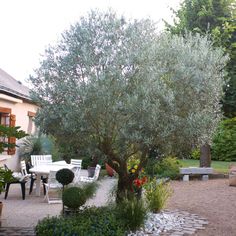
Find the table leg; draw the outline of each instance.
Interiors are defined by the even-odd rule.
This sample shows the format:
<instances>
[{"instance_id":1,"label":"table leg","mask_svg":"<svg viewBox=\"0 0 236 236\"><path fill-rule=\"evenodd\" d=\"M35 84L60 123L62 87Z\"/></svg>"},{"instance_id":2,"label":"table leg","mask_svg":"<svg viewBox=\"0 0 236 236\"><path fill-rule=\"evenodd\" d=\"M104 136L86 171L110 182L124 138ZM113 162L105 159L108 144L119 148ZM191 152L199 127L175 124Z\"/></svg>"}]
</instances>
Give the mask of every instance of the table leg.
<instances>
[{"instance_id":1,"label":"table leg","mask_svg":"<svg viewBox=\"0 0 236 236\"><path fill-rule=\"evenodd\" d=\"M41 175L39 174L37 174L36 181L35 180L36 184L36 196L40 196L40 192L41 182Z\"/></svg>"}]
</instances>

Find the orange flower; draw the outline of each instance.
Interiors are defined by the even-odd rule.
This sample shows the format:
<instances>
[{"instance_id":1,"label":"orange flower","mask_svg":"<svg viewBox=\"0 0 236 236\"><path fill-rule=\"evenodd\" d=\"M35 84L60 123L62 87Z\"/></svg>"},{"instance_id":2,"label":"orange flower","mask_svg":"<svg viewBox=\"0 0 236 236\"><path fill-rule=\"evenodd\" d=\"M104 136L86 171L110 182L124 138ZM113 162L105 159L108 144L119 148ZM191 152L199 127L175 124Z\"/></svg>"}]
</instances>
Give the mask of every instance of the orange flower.
<instances>
[{"instance_id":1,"label":"orange flower","mask_svg":"<svg viewBox=\"0 0 236 236\"><path fill-rule=\"evenodd\" d=\"M147 183L148 179L147 176L144 176L142 179L142 184L143 184Z\"/></svg>"}]
</instances>

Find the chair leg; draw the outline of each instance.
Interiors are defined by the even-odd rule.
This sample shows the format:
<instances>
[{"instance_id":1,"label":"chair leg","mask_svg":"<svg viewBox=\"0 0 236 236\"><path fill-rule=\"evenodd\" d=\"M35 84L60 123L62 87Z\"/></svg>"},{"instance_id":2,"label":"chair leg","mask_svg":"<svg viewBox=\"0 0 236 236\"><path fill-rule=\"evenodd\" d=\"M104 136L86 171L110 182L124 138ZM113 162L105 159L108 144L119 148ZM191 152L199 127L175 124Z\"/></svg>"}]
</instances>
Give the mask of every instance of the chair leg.
<instances>
[{"instance_id":1,"label":"chair leg","mask_svg":"<svg viewBox=\"0 0 236 236\"><path fill-rule=\"evenodd\" d=\"M46 188L45 184L47 183L47 179L43 178L42 179L43 185L44 195L46 195Z\"/></svg>"},{"instance_id":2,"label":"chair leg","mask_svg":"<svg viewBox=\"0 0 236 236\"><path fill-rule=\"evenodd\" d=\"M46 199L48 203L50 202L49 199L49 187L44 185L46 192L44 199Z\"/></svg>"},{"instance_id":3,"label":"chair leg","mask_svg":"<svg viewBox=\"0 0 236 236\"><path fill-rule=\"evenodd\" d=\"M10 183L6 183L5 197L6 200L7 198L10 185Z\"/></svg>"},{"instance_id":4,"label":"chair leg","mask_svg":"<svg viewBox=\"0 0 236 236\"><path fill-rule=\"evenodd\" d=\"M31 178L30 187L29 194L33 193L32 192L35 179Z\"/></svg>"},{"instance_id":5,"label":"chair leg","mask_svg":"<svg viewBox=\"0 0 236 236\"><path fill-rule=\"evenodd\" d=\"M21 183L22 197L23 200L25 200L25 182L23 183Z\"/></svg>"},{"instance_id":6,"label":"chair leg","mask_svg":"<svg viewBox=\"0 0 236 236\"><path fill-rule=\"evenodd\" d=\"M43 185L44 195L46 195L46 188L44 183Z\"/></svg>"}]
</instances>

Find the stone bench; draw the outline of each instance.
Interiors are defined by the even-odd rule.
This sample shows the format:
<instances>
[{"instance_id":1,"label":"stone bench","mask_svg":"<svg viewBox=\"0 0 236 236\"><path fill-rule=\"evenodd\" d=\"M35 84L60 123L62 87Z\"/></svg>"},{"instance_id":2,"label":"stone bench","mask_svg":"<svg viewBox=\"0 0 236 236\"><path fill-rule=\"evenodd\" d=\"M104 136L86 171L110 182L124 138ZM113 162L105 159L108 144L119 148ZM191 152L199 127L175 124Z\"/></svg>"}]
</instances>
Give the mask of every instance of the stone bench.
<instances>
[{"instance_id":1,"label":"stone bench","mask_svg":"<svg viewBox=\"0 0 236 236\"><path fill-rule=\"evenodd\" d=\"M232 186L236 186L236 166L231 166L229 172L229 185Z\"/></svg>"},{"instance_id":2,"label":"stone bench","mask_svg":"<svg viewBox=\"0 0 236 236\"><path fill-rule=\"evenodd\" d=\"M183 175L183 181L189 181L189 175L202 175L202 180L208 180L209 178L208 174L213 174L213 168L209 167L188 167L186 168L180 168L180 174Z\"/></svg>"}]
</instances>

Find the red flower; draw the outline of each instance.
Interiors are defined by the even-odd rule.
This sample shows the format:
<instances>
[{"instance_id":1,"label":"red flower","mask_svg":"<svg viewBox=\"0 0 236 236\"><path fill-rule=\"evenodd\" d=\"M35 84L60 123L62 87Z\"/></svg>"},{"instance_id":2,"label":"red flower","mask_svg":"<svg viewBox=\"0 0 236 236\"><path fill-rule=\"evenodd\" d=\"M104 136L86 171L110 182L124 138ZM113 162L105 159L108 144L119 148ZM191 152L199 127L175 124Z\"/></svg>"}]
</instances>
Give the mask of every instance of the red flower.
<instances>
[{"instance_id":1,"label":"red flower","mask_svg":"<svg viewBox=\"0 0 236 236\"><path fill-rule=\"evenodd\" d=\"M134 185L138 188L139 188L144 184L146 183L148 179L147 178L145 175L142 179L140 179L138 178L133 181Z\"/></svg>"},{"instance_id":2,"label":"red flower","mask_svg":"<svg viewBox=\"0 0 236 236\"><path fill-rule=\"evenodd\" d=\"M136 179L133 181L135 186L139 188L140 187L142 186L142 180L138 179Z\"/></svg>"}]
</instances>

